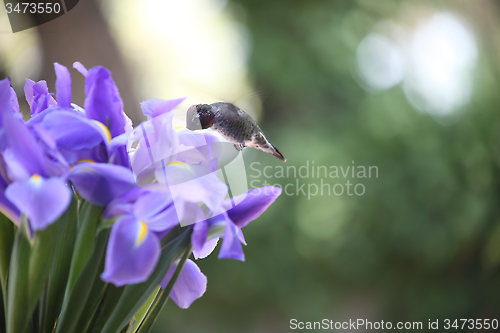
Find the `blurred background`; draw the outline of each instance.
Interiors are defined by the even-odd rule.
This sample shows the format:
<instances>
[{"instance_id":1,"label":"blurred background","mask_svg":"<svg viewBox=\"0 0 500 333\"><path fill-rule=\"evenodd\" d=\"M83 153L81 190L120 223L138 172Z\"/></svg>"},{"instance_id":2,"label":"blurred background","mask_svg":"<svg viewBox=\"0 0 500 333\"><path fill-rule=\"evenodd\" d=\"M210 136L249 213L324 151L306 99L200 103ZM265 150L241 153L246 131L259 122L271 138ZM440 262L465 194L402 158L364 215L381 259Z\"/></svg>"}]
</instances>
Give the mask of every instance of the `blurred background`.
<instances>
[{"instance_id":1,"label":"blurred background","mask_svg":"<svg viewBox=\"0 0 500 333\"><path fill-rule=\"evenodd\" d=\"M143 120L138 102L153 97L167 99L188 95L188 100L179 108L177 121L182 123L183 113L192 103L233 102L255 117L268 137L288 159L286 166L321 165L328 166L378 166L378 177L322 179L330 184L362 183L366 190L363 195L296 195L282 195L264 215L244 229L247 242L245 263L217 259L216 254L197 262L208 278L208 291L187 310L180 310L170 301L153 332L288 332L290 318L305 321L364 319L375 321L422 321L426 330L428 319L500 318L500 3L494 0L458 1L351 0L347 1L251 0L83 0L70 13L34 29L12 34L5 11L0 11L0 77L10 76L15 89L21 94L25 78L44 79L54 88L53 61L70 67L75 60L87 66L102 65L110 68L124 100L125 110L137 125ZM260 167L284 165L276 159L255 149L244 150L249 181L284 185L297 182L294 177L259 177L249 164L260 161ZM83 77L72 70L74 102L83 105ZM321 177L299 178L300 184L320 184Z\"/></svg>"}]
</instances>

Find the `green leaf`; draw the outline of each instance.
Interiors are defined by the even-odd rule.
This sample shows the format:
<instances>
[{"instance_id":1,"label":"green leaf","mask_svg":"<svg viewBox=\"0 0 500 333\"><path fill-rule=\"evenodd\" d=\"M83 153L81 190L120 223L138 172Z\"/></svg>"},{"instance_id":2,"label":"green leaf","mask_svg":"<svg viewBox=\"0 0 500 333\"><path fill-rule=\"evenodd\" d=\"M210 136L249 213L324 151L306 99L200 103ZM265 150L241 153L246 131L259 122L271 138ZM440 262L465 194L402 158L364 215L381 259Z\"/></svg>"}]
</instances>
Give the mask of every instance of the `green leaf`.
<instances>
[{"instance_id":1,"label":"green leaf","mask_svg":"<svg viewBox=\"0 0 500 333\"><path fill-rule=\"evenodd\" d=\"M186 261L191 253L192 248L185 249L185 251L175 271L166 287L158 294L154 302L151 306L146 316L140 326L138 330L134 330L134 332L141 333L146 333L150 331L156 321L157 318L169 298L170 293L176 282L183 268Z\"/></svg>"},{"instance_id":2,"label":"green leaf","mask_svg":"<svg viewBox=\"0 0 500 333\"><path fill-rule=\"evenodd\" d=\"M156 268L147 281L139 284L130 285L126 286L122 296L117 305L103 329L101 333L114 333L118 332L126 325L127 325L155 289L160 283L165 276L169 268L173 261L180 257L186 248L190 247L190 237L192 229L188 228L178 237L163 248L162 253Z\"/></svg>"},{"instance_id":3,"label":"green leaf","mask_svg":"<svg viewBox=\"0 0 500 333\"><path fill-rule=\"evenodd\" d=\"M186 231L186 228L179 225L177 225L171 230L162 238L160 244L161 242L162 249L172 241L177 238L181 235Z\"/></svg>"},{"instance_id":4,"label":"green leaf","mask_svg":"<svg viewBox=\"0 0 500 333\"><path fill-rule=\"evenodd\" d=\"M65 288L67 282L75 240L77 227L77 212L78 202L74 195L72 201L66 212L62 215L59 236L55 244L55 254L49 277L46 299L43 308L42 324L43 332L52 333L54 327L60 312L64 298Z\"/></svg>"},{"instance_id":5,"label":"green leaf","mask_svg":"<svg viewBox=\"0 0 500 333\"><path fill-rule=\"evenodd\" d=\"M95 278L94 282L90 291L89 296L81 314L78 322L73 333L85 332L91 323L93 317L99 311L98 307L102 300L108 285L108 283L106 283L99 278ZM104 269L104 261L102 261L102 265L99 267L98 272L102 272Z\"/></svg>"},{"instance_id":6,"label":"green leaf","mask_svg":"<svg viewBox=\"0 0 500 333\"><path fill-rule=\"evenodd\" d=\"M107 291L106 289L105 295L96 313L88 330L88 332L93 333L100 333L107 321L120 299L125 287L117 287L108 283Z\"/></svg>"},{"instance_id":7,"label":"green leaf","mask_svg":"<svg viewBox=\"0 0 500 333\"><path fill-rule=\"evenodd\" d=\"M7 305L7 280L9 267L15 232L15 227L12 221L11 221L4 215L0 213L0 285L2 293L3 305L5 308Z\"/></svg>"},{"instance_id":8,"label":"green leaf","mask_svg":"<svg viewBox=\"0 0 500 333\"><path fill-rule=\"evenodd\" d=\"M4 303L2 302L0 302L0 332L4 332L6 331L5 314L5 310ZM0 294L2 294L2 300L3 298L3 293L1 289L0 290Z\"/></svg>"},{"instance_id":9,"label":"green leaf","mask_svg":"<svg viewBox=\"0 0 500 333\"><path fill-rule=\"evenodd\" d=\"M31 315L35 308L45 285L52 265L56 247L55 246L61 227L61 219L48 226L45 230L35 232L34 243L29 262L29 295L28 314Z\"/></svg>"},{"instance_id":10,"label":"green leaf","mask_svg":"<svg viewBox=\"0 0 500 333\"><path fill-rule=\"evenodd\" d=\"M86 201L83 202L79 216L79 227L72 258L70 271L66 291L66 293L70 292L93 250L96 237L97 226L99 222L103 207L97 206Z\"/></svg>"},{"instance_id":11,"label":"green leaf","mask_svg":"<svg viewBox=\"0 0 500 333\"><path fill-rule=\"evenodd\" d=\"M75 282L73 287L66 295L59 320L56 329L56 333L61 333L74 332L77 324L79 321L85 305L88 299L95 280L99 278L98 273L99 269L102 265L104 260L104 255L109 234L109 229L100 231L95 242L95 246L81 272Z\"/></svg>"},{"instance_id":12,"label":"green leaf","mask_svg":"<svg viewBox=\"0 0 500 333\"><path fill-rule=\"evenodd\" d=\"M150 311L151 308L154 304L156 300L160 295L163 291L162 291L160 286L158 286L147 300L135 315L136 321L132 329L132 332L136 332L138 328L141 324L146 316Z\"/></svg>"},{"instance_id":13,"label":"green leaf","mask_svg":"<svg viewBox=\"0 0 500 333\"><path fill-rule=\"evenodd\" d=\"M7 333L23 333L29 321L29 317L27 305L29 302L29 263L31 248L27 227L28 220L22 215L18 230L15 237L9 270L7 305Z\"/></svg>"}]
</instances>

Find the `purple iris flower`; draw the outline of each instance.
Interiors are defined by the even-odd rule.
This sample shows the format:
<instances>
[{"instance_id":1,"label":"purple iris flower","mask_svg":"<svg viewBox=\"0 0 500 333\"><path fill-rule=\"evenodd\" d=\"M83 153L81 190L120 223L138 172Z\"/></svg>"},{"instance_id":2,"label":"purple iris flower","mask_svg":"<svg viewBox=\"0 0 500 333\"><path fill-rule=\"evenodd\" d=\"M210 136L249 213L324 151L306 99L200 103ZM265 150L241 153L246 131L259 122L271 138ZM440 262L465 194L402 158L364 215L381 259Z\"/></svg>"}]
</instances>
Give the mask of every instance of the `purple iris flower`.
<instances>
[{"instance_id":1,"label":"purple iris flower","mask_svg":"<svg viewBox=\"0 0 500 333\"><path fill-rule=\"evenodd\" d=\"M80 63L75 63L74 67L82 73L85 77L85 88L86 98L84 103L84 107L87 117L91 119L97 120L108 127L112 137L115 137L119 135L132 130L132 123L123 110L123 103L117 88L112 78L110 71L105 68L100 66L96 66L88 70Z\"/></svg>"},{"instance_id":2,"label":"purple iris flower","mask_svg":"<svg viewBox=\"0 0 500 333\"><path fill-rule=\"evenodd\" d=\"M144 115L148 118L148 121L142 123L133 130L128 139L128 147L132 170L133 170L139 184L150 183L154 178L154 165L166 157L168 159L174 156L178 146L178 139L172 126L173 110L185 99L180 99L165 101L158 99L150 99L141 103L141 107Z\"/></svg>"},{"instance_id":3,"label":"purple iris flower","mask_svg":"<svg viewBox=\"0 0 500 333\"><path fill-rule=\"evenodd\" d=\"M115 164L129 167L129 161L127 153L126 144L128 133L132 131L132 123L130 119L123 110L123 103L118 90L112 78L110 71L103 67L96 66L88 70L80 63L75 63L74 67L82 73L85 77L85 88L86 98L84 104L85 113L88 118L99 122L109 129L111 138L107 153L110 161Z\"/></svg>"},{"instance_id":4,"label":"purple iris flower","mask_svg":"<svg viewBox=\"0 0 500 333\"><path fill-rule=\"evenodd\" d=\"M50 108L50 112L45 112L35 115L27 122L31 125L40 124L45 128L58 144L58 148L70 164L83 160L90 160L96 162L117 164L129 168L129 162L126 150L126 135L125 130L131 130L131 122L121 109L116 110L120 112L109 112L102 117L96 117L97 113L102 111L92 107L88 110L83 110L75 105L71 109L71 77L66 67L56 63L55 65L58 106ZM106 88L103 94L99 94L89 81L103 82L93 74L95 70L86 71L80 63L79 69L89 76L85 82L90 86L85 102L86 104L95 105L99 104L96 100L98 95L106 101L112 100L119 108L121 101L110 75L106 81ZM119 124L114 127L115 134L113 135L110 130L112 124ZM126 124L119 129L115 128L121 124ZM110 90L113 94L107 94ZM100 72L106 73L104 69ZM110 129L105 125L109 124Z\"/></svg>"},{"instance_id":5,"label":"purple iris flower","mask_svg":"<svg viewBox=\"0 0 500 333\"><path fill-rule=\"evenodd\" d=\"M55 221L66 209L71 199L71 193L65 181L64 176L68 169L67 163L58 152L52 139L42 127L29 128L12 106L12 100L11 89L4 82L0 87L0 97L5 99L0 101L2 121L2 146L1 158L5 168L5 198L29 219L30 225L33 230L42 230ZM37 100L31 100L31 106L38 102L40 107L46 102L39 102L49 95L35 95ZM37 110L41 112L39 108L34 108Z\"/></svg>"},{"instance_id":6,"label":"purple iris flower","mask_svg":"<svg viewBox=\"0 0 500 333\"><path fill-rule=\"evenodd\" d=\"M35 83L33 80L26 79L24 90L26 99L30 107L31 112L31 116L38 114L45 110L51 106L56 106L57 104L52 96L53 95L49 93L46 81L43 80Z\"/></svg>"},{"instance_id":7,"label":"purple iris flower","mask_svg":"<svg viewBox=\"0 0 500 333\"><path fill-rule=\"evenodd\" d=\"M57 95L61 105L57 104L49 92L44 81L36 83L28 80L25 87L26 97L31 107L32 119L25 124L18 112L17 97L13 98L9 82L5 80L0 83L0 113L3 125L0 131L0 146L6 174L5 199L28 217L33 230L41 230L58 218L69 204L71 193L66 183L67 176L72 181L75 188L87 201L104 206L113 199L136 186L129 168L107 164L79 165L69 172L69 165L83 159L101 162L116 161L128 165L128 159L116 158L119 147L125 152L125 140L117 136L113 143L109 130L100 122L86 117L84 113L71 109L71 81L68 70L63 65L55 64ZM15 216L16 212L11 209L9 214ZM123 115L122 120L126 122Z\"/></svg>"},{"instance_id":8,"label":"purple iris flower","mask_svg":"<svg viewBox=\"0 0 500 333\"><path fill-rule=\"evenodd\" d=\"M220 206L227 193L227 186L216 176L217 162L216 149L211 150L209 145L218 142L218 138L208 133L201 133L185 130L175 130L172 126L173 109L183 101L183 99L164 101L156 99L151 99L140 104L144 114L148 117L148 121L140 125L130 134L128 146L130 150L132 168L139 184L144 184L155 180L159 183L165 185L171 193L180 222L185 225L205 220L209 216ZM204 205L208 210L204 210L200 203ZM135 150L131 148L135 145Z\"/></svg>"},{"instance_id":9,"label":"purple iris flower","mask_svg":"<svg viewBox=\"0 0 500 333\"><path fill-rule=\"evenodd\" d=\"M191 238L195 258L202 258L207 256L214 250L218 237L222 236L223 240L220 252L218 257L223 260L223 258L244 261L245 259L241 244L246 245L241 229L258 217L272 204L281 193L281 188L270 186L254 189L235 197L224 200L222 207L224 212L207 220L195 224ZM233 202L239 202L239 204L233 206Z\"/></svg>"},{"instance_id":10,"label":"purple iris flower","mask_svg":"<svg viewBox=\"0 0 500 333\"><path fill-rule=\"evenodd\" d=\"M17 98L7 79L0 82L0 210L15 223L22 214L27 215L32 231L42 230L59 218L69 205L72 193L68 181L81 197L93 204L105 207L102 218L113 222L107 247L104 271L101 275L102 280L121 286L146 281L154 270L161 254L161 238L177 225L194 224L191 239L195 259L206 257L214 250L220 237L223 237L219 258L228 258L245 261L242 245L246 243L241 229L264 212L281 193L281 189L270 186L248 191L238 196L225 199L229 187L215 175L225 158L220 139L205 131L196 132L172 127L173 110L185 99L168 100L150 99L140 104L148 121L133 129L130 120L123 111L123 103L109 70L98 66L88 70L81 64L76 62L73 66L85 76L85 94L84 109L71 103L71 77L67 68L56 63L56 100L49 91L45 81L26 81L25 94L31 110L31 119L25 123L20 113ZM169 295L179 307L186 308L205 293L207 278L193 261L187 260ZM170 268L161 285L164 289L178 267L178 260Z\"/></svg>"},{"instance_id":11,"label":"purple iris flower","mask_svg":"<svg viewBox=\"0 0 500 333\"><path fill-rule=\"evenodd\" d=\"M239 196L224 201L221 208L226 211L205 221L194 224L191 241L195 258L199 259L208 256L216 247L219 237L223 237L219 258L226 258L244 261L245 259L241 244L246 244L241 229L258 217L270 206L281 193L281 189L273 186L266 186L261 188L251 190ZM187 260L170 294L170 298L181 308L188 308L196 299L201 297L206 290L207 278L193 261ZM177 267L177 263L173 263L161 284L162 289L166 287ZM233 207L235 201L240 203Z\"/></svg>"},{"instance_id":12,"label":"purple iris flower","mask_svg":"<svg viewBox=\"0 0 500 333\"><path fill-rule=\"evenodd\" d=\"M101 276L104 281L112 283L118 286L143 282L148 279L155 268L161 252L160 239L160 233L169 230L179 223L171 198L167 191L152 191L141 188L136 188L111 202L105 211L104 216L110 218L117 214L121 214L113 224L106 254L105 269Z\"/></svg>"},{"instance_id":13,"label":"purple iris flower","mask_svg":"<svg viewBox=\"0 0 500 333\"><path fill-rule=\"evenodd\" d=\"M102 123L87 118L84 110L79 109L75 110L71 108L71 78L69 72L66 67L56 63L54 66L56 73L56 83L58 103L56 107L47 108L47 112L35 113L27 123L31 127L40 126L44 128L56 143L59 150L71 165L79 159L87 159L92 156L91 151L97 156L102 156L103 161L107 163L106 152L106 143L112 139L108 129ZM101 153L96 155L96 151Z\"/></svg>"},{"instance_id":14,"label":"purple iris flower","mask_svg":"<svg viewBox=\"0 0 500 333\"><path fill-rule=\"evenodd\" d=\"M100 163L110 163L123 166L128 168L129 164L129 160L126 151L126 145L127 137L125 133L116 137L112 138L110 132L101 122L87 118L83 115L76 111L69 110L58 108L43 116L43 120L33 119L40 122L43 127L47 130L57 143L59 149L69 163L73 164L78 161L83 160L88 160Z\"/></svg>"},{"instance_id":15,"label":"purple iris flower","mask_svg":"<svg viewBox=\"0 0 500 333\"><path fill-rule=\"evenodd\" d=\"M23 181L13 183L8 186L5 192L6 197L18 207L20 211L28 217L31 228L35 231L44 229L59 218L69 205L71 198L71 193L67 185L59 178L44 178L35 173L34 175Z\"/></svg>"},{"instance_id":16,"label":"purple iris flower","mask_svg":"<svg viewBox=\"0 0 500 333\"><path fill-rule=\"evenodd\" d=\"M71 110L71 80L68 69L61 65L55 63L57 96L60 101L59 106L50 108L45 112L35 114L27 123L34 132L44 133L46 137L50 139L53 147L70 165L74 165L78 162L85 161L98 162L96 163L79 163L70 170L66 170L67 176L75 188L85 199L94 204L103 206L107 205L110 201L136 186L132 174L128 168L128 158L126 154L126 135L118 135L113 138L107 127L100 121L87 117L87 110ZM125 123L123 111L122 113L106 119L114 123L121 118ZM124 132L125 127L120 131Z\"/></svg>"}]
</instances>

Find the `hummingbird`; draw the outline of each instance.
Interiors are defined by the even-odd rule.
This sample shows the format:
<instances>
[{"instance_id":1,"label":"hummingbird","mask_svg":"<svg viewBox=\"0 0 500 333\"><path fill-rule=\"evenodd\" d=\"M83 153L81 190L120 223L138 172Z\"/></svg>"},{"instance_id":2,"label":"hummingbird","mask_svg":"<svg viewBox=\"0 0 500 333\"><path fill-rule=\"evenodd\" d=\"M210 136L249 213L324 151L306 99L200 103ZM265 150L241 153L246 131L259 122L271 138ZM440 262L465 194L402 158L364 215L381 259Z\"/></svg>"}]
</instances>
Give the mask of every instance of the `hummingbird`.
<instances>
[{"instance_id":1,"label":"hummingbird","mask_svg":"<svg viewBox=\"0 0 500 333\"><path fill-rule=\"evenodd\" d=\"M196 130L212 128L219 132L227 141L234 144L235 148L239 151L246 147L251 147L256 148L273 155L285 163L286 161L285 157L273 146L253 119L246 113L232 103L217 102L212 104L201 104L193 105L188 109L186 117L186 127L191 130Z\"/></svg>"}]
</instances>

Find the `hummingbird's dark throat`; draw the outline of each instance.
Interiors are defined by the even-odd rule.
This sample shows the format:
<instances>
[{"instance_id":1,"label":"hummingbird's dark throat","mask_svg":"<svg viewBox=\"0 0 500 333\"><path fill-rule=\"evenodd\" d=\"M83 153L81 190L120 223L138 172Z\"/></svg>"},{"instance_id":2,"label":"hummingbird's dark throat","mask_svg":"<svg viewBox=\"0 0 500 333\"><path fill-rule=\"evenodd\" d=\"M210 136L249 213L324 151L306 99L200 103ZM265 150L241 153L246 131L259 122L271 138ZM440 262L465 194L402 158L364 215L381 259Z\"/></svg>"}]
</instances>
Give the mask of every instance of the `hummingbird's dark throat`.
<instances>
[{"instance_id":1,"label":"hummingbird's dark throat","mask_svg":"<svg viewBox=\"0 0 500 333\"><path fill-rule=\"evenodd\" d=\"M202 129L206 129L211 127L214 123L215 119L215 115L212 110L212 106L205 104L200 104L196 106L198 117Z\"/></svg>"}]
</instances>

